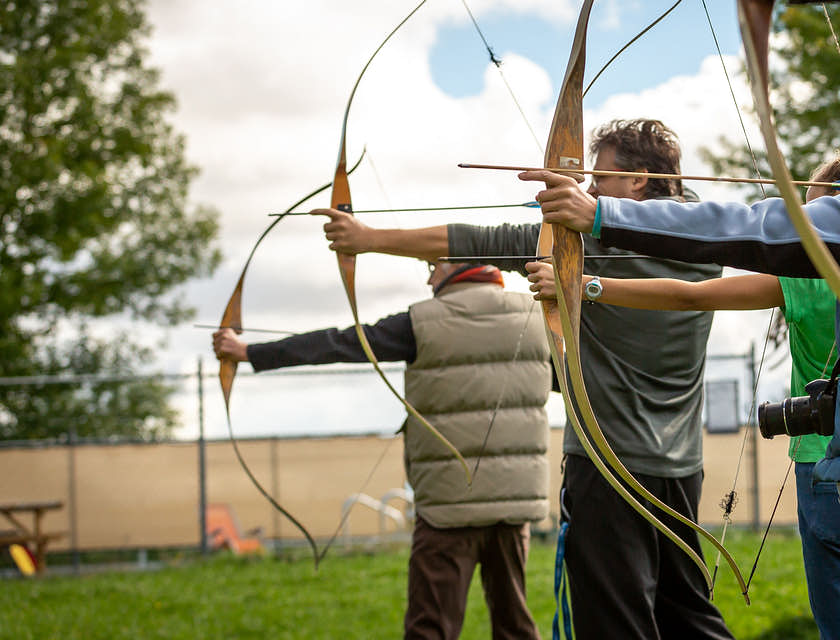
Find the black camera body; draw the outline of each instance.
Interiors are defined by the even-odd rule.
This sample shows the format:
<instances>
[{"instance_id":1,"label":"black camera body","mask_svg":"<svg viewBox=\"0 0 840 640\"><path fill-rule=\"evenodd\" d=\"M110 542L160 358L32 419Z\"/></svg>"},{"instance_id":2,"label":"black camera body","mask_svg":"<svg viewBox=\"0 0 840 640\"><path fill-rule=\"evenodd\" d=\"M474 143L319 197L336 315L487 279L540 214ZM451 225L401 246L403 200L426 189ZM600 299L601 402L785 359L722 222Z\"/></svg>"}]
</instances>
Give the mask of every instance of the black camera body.
<instances>
[{"instance_id":1,"label":"black camera body","mask_svg":"<svg viewBox=\"0 0 840 640\"><path fill-rule=\"evenodd\" d=\"M760 432L764 438L771 439L777 435L799 436L813 433L826 436L833 435L836 401L837 381L833 376L831 380L818 379L807 384L805 388L807 396L788 398L779 403L762 403L758 409L758 420Z\"/></svg>"}]
</instances>

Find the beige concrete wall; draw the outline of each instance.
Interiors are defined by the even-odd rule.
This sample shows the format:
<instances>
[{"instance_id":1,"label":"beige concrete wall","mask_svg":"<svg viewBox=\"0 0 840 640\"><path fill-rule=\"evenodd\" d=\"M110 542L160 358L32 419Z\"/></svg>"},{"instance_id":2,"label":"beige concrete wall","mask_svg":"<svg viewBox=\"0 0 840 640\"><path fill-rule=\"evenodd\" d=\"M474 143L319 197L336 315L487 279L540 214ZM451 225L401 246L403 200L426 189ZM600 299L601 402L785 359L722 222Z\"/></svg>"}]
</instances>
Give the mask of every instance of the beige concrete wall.
<instances>
[{"instance_id":1,"label":"beige concrete wall","mask_svg":"<svg viewBox=\"0 0 840 640\"><path fill-rule=\"evenodd\" d=\"M0 502L60 499L70 504L69 468L75 463L78 545L82 549L197 545L199 541L198 486L198 448L196 442L159 444L87 445L68 447L0 449ZM319 539L331 537L339 522L343 501L360 490L379 457L383 459L363 491L377 499L404 484L401 438L363 437L253 440L240 443L240 450L260 483ZM299 540L301 534L256 491L238 464L230 442L207 443L207 501L231 503L244 530L262 526L265 536ZM717 526L722 520L718 504L731 487L743 435L706 435L704 494L700 509L700 522ZM766 522L787 468L787 439L759 442L760 515ZM752 472L749 443L740 472L738 504L732 522L746 525L752 517ZM356 506L347 526L351 535L376 535L379 530L379 517L371 510ZM561 479L562 429L552 430L550 453L552 462L551 495L555 514ZM788 482L776 521L789 524L797 521L793 477ZM70 532L69 509L45 516L46 530ZM52 548L68 548L72 542L68 536Z\"/></svg>"},{"instance_id":2,"label":"beige concrete wall","mask_svg":"<svg viewBox=\"0 0 840 640\"><path fill-rule=\"evenodd\" d=\"M744 444L744 430L736 434L706 435L704 439L704 463L705 473L702 499L699 512L700 522L718 526L722 524L722 510L719 504L732 489L739 454ZM788 453L789 438L777 437L771 440L765 440L759 435L757 439L759 518L764 524L769 518L783 482L790 462ZM754 467L752 463L753 442L750 435L747 440L736 487L738 501L732 515L732 522L736 524L749 524L752 520L754 507L753 492ZM785 484L778 510L773 522L790 525L797 523L795 480L792 468L790 476Z\"/></svg>"},{"instance_id":3,"label":"beige concrete wall","mask_svg":"<svg viewBox=\"0 0 840 640\"><path fill-rule=\"evenodd\" d=\"M0 449L0 502L31 502L60 500L67 501L68 493L68 457L65 449L59 447L32 449ZM49 511L43 516L43 531L69 532L70 528L67 509L59 511ZM32 526L30 514L20 514L19 518L25 526ZM8 529L12 526L0 516L0 530Z\"/></svg>"}]
</instances>

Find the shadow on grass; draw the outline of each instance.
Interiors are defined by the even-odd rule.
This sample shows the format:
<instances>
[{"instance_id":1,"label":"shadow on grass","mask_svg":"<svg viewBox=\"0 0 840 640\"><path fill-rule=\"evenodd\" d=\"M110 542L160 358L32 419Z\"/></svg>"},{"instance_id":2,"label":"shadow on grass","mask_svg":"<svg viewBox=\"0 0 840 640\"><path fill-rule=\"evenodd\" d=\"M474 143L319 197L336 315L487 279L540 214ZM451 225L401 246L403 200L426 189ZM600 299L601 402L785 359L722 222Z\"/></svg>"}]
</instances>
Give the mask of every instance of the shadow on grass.
<instances>
[{"instance_id":1,"label":"shadow on grass","mask_svg":"<svg viewBox=\"0 0 840 640\"><path fill-rule=\"evenodd\" d=\"M813 619L809 616L796 616L787 618L783 620L772 628L758 635L749 637L749 640L819 640L819 634L818 629Z\"/></svg>"}]
</instances>

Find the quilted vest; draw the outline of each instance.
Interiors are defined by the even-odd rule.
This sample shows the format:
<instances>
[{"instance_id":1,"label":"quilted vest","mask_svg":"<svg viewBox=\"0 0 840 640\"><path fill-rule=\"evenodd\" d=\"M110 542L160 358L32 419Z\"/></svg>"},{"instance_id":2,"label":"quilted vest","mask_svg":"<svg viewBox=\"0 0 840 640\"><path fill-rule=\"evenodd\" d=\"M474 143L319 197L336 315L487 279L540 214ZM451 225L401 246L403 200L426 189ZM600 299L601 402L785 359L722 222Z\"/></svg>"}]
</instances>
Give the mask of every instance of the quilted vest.
<instances>
[{"instance_id":1,"label":"quilted vest","mask_svg":"<svg viewBox=\"0 0 840 640\"><path fill-rule=\"evenodd\" d=\"M472 472L492 420L492 426L472 487L468 487L462 466L430 432L409 415L405 430L405 463L408 480L414 490L416 512L431 525L440 528L489 525L500 522L513 524L541 520L548 515L549 464L547 454L549 435L545 406L551 387L551 367L540 307L526 294L506 292L496 284L466 282L449 285L434 298L411 306L409 310L417 345L417 359L407 367L405 375L405 397L463 454Z\"/></svg>"}]
</instances>

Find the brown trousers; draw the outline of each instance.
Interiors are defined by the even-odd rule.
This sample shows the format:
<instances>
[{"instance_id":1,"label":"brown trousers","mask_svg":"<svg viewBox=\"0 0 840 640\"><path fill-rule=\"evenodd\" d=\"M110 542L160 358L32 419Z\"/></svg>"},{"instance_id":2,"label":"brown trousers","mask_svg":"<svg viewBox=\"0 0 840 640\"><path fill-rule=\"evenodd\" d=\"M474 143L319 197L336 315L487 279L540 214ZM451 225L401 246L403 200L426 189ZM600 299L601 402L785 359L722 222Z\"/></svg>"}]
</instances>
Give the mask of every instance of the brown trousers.
<instances>
[{"instance_id":1,"label":"brown trousers","mask_svg":"<svg viewBox=\"0 0 840 640\"><path fill-rule=\"evenodd\" d=\"M497 524L489 526L440 529L433 527L418 516L415 525L409 562L408 605L404 625L406 639L451 640L458 638L462 627L470 583L477 563L481 565L481 577L485 598L490 614L493 639L539 639L539 634L526 603L525 568L530 536L528 524L521 525Z\"/></svg>"}]
</instances>

